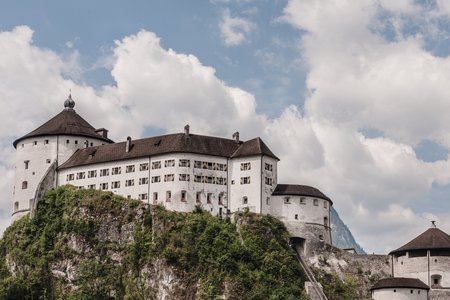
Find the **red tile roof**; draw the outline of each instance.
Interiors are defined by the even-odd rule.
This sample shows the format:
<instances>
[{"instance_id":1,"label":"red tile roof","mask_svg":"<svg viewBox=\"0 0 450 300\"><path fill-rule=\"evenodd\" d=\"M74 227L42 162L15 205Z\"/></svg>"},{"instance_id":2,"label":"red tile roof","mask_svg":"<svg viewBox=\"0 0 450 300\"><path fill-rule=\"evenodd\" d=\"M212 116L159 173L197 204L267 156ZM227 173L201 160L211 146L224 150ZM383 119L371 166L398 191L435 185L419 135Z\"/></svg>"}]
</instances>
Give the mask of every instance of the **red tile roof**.
<instances>
[{"instance_id":1,"label":"red tile roof","mask_svg":"<svg viewBox=\"0 0 450 300\"><path fill-rule=\"evenodd\" d=\"M14 147L22 140L27 138L44 136L61 135L72 135L95 138L105 141L107 143L112 143L112 140L104 137L96 132L94 127L93 127L85 120L72 109L64 109L64 110L48 121L36 129L24 136L14 141Z\"/></svg>"},{"instance_id":2,"label":"red tile roof","mask_svg":"<svg viewBox=\"0 0 450 300\"><path fill-rule=\"evenodd\" d=\"M389 254L399 254L403 253L407 251L422 250L431 250L435 249L446 250L450 250L450 236L444 232L437 228L433 227L427 230L423 233L408 243L397 249L390 252Z\"/></svg>"},{"instance_id":3,"label":"red tile roof","mask_svg":"<svg viewBox=\"0 0 450 300\"><path fill-rule=\"evenodd\" d=\"M331 199L329 198L319 190L316 188L309 186L304 185L284 184L278 184L272 194L272 195L301 196L306 196L319 198L327 200L332 203Z\"/></svg>"},{"instance_id":4,"label":"red tile roof","mask_svg":"<svg viewBox=\"0 0 450 300\"><path fill-rule=\"evenodd\" d=\"M398 278L392 277L394 278L384 278L380 280L373 286L372 286L371 290L381 289L388 288L410 288L427 290L431 289L427 285L420 280L415 278L408 278L396 277Z\"/></svg>"}]
</instances>

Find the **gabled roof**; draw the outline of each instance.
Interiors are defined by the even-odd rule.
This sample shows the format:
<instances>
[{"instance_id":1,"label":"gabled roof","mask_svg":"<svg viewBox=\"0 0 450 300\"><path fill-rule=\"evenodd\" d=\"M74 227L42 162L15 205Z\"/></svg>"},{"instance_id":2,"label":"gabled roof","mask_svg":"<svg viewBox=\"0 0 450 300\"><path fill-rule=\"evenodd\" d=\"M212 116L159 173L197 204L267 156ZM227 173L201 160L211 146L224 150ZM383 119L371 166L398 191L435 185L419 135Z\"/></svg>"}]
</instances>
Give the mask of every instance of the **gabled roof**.
<instances>
[{"instance_id":1,"label":"gabled roof","mask_svg":"<svg viewBox=\"0 0 450 300\"><path fill-rule=\"evenodd\" d=\"M413 288L418 289L429 290L430 288L424 283L420 280L415 278L408 278L396 277L398 278L392 277L394 278L384 278L379 280L375 285L371 287L371 290L381 289L388 288Z\"/></svg>"},{"instance_id":2,"label":"gabled roof","mask_svg":"<svg viewBox=\"0 0 450 300\"><path fill-rule=\"evenodd\" d=\"M399 254L407 251L422 250L431 250L433 249L450 250L450 236L436 227L432 227L427 230L423 233L408 243L397 249L390 252L389 254Z\"/></svg>"},{"instance_id":3,"label":"gabled roof","mask_svg":"<svg viewBox=\"0 0 450 300\"><path fill-rule=\"evenodd\" d=\"M332 203L331 199L329 198L319 190L316 188L310 186L293 184L278 184L272 194L273 195L299 196L303 196L314 197L323 199L327 200Z\"/></svg>"},{"instance_id":4,"label":"gabled roof","mask_svg":"<svg viewBox=\"0 0 450 300\"><path fill-rule=\"evenodd\" d=\"M252 139L245 142L240 146L234 154L233 152L232 158L243 157L258 155L265 155L273 158L277 160L279 160L279 158L273 154L269 148L267 146L261 139L262 138L257 137L257 138Z\"/></svg>"},{"instance_id":5,"label":"gabled roof","mask_svg":"<svg viewBox=\"0 0 450 300\"><path fill-rule=\"evenodd\" d=\"M32 131L26 135L14 141L14 147L22 140L27 138L44 136L61 135L72 135L95 138L98 139L103 140L107 143L112 143L112 140L104 137L96 132L94 127L92 126L72 109L66 108L61 112L51 119L36 129Z\"/></svg>"}]
</instances>

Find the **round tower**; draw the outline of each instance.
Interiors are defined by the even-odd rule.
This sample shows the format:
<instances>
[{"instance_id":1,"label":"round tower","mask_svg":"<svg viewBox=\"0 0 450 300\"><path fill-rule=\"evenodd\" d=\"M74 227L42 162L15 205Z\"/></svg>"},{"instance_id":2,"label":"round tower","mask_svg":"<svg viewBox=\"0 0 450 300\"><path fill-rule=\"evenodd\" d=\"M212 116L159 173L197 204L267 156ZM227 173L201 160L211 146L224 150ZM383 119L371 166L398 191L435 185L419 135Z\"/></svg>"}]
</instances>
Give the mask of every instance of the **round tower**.
<instances>
[{"instance_id":1,"label":"round tower","mask_svg":"<svg viewBox=\"0 0 450 300\"><path fill-rule=\"evenodd\" d=\"M13 208L12 219L13 221L30 212L45 191L57 185L57 167L63 163L79 148L100 145L113 142L107 136L107 129L96 129L74 111L75 103L70 94L64 102L64 110L34 130L22 137L14 141L13 145L16 150L15 181L13 196Z\"/></svg>"},{"instance_id":2,"label":"round tower","mask_svg":"<svg viewBox=\"0 0 450 300\"><path fill-rule=\"evenodd\" d=\"M418 278L429 286L432 290L439 289L450 290L450 236L435 226L433 221L433 226L408 243L397 249L389 253L392 257L392 272L394 277L399 277Z\"/></svg>"},{"instance_id":3,"label":"round tower","mask_svg":"<svg viewBox=\"0 0 450 300\"><path fill-rule=\"evenodd\" d=\"M331 243L330 210L333 203L328 197L319 190L313 187L304 185L282 184L278 184L272 194L271 200L273 204L270 213L284 222L292 237L297 238L297 244L306 250L308 244L319 242Z\"/></svg>"}]
</instances>

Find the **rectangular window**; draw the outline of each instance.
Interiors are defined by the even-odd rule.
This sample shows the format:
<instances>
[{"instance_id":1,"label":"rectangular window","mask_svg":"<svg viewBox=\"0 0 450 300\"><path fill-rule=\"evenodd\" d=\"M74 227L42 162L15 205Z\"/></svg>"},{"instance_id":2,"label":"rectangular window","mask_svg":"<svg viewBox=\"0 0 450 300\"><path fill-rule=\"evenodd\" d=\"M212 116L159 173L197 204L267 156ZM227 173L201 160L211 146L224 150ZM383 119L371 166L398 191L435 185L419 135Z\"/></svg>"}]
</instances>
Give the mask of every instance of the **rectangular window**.
<instances>
[{"instance_id":1,"label":"rectangular window","mask_svg":"<svg viewBox=\"0 0 450 300\"><path fill-rule=\"evenodd\" d=\"M168 174L164 175L164 180L165 182L174 181L174 174Z\"/></svg>"},{"instance_id":2,"label":"rectangular window","mask_svg":"<svg viewBox=\"0 0 450 300\"><path fill-rule=\"evenodd\" d=\"M266 205L270 205L270 197L267 197L266 200Z\"/></svg>"},{"instance_id":3,"label":"rectangular window","mask_svg":"<svg viewBox=\"0 0 450 300\"><path fill-rule=\"evenodd\" d=\"M179 174L179 181L190 181L190 175L188 174Z\"/></svg>"},{"instance_id":4,"label":"rectangular window","mask_svg":"<svg viewBox=\"0 0 450 300\"><path fill-rule=\"evenodd\" d=\"M149 184L148 183L148 177L144 177L146 178L140 178L139 181L139 185Z\"/></svg>"},{"instance_id":5,"label":"rectangular window","mask_svg":"<svg viewBox=\"0 0 450 300\"><path fill-rule=\"evenodd\" d=\"M210 204L211 204L212 198L212 193L208 193L207 196L207 203Z\"/></svg>"},{"instance_id":6,"label":"rectangular window","mask_svg":"<svg viewBox=\"0 0 450 300\"><path fill-rule=\"evenodd\" d=\"M154 183L160 182L161 181L161 177L159 176L152 176L151 178L151 182Z\"/></svg>"},{"instance_id":7,"label":"rectangular window","mask_svg":"<svg viewBox=\"0 0 450 300\"><path fill-rule=\"evenodd\" d=\"M304 197L300 197L300 204L305 205L306 203L306 198Z\"/></svg>"},{"instance_id":8,"label":"rectangular window","mask_svg":"<svg viewBox=\"0 0 450 300\"><path fill-rule=\"evenodd\" d=\"M245 195L242 199L242 203L245 205L248 204L248 197L246 196Z\"/></svg>"},{"instance_id":9,"label":"rectangular window","mask_svg":"<svg viewBox=\"0 0 450 300\"><path fill-rule=\"evenodd\" d=\"M215 168L215 163L211 162L202 162L202 169L214 170Z\"/></svg>"},{"instance_id":10,"label":"rectangular window","mask_svg":"<svg viewBox=\"0 0 450 300\"><path fill-rule=\"evenodd\" d=\"M202 176L198 175L194 175L194 182L202 182Z\"/></svg>"},{"instance_id":11,"label":"rectangular window","mask_svg":"<svg viewBox=\"0 0 450 300\"><path fill-rule=\"evenodd\" d=\"M153 194L153 202L156 203L158 199L158 194L159 193L155 192Z\"/></svg>"},{"instance_id":12,"label":"rectangular window","mask_svg":"<svg viewBox=\"0 0 450 300\"><path fill-rule=\"evenodd\" d=\"M139 194L138 197L139 200L147 200L148 198L148 194L146 193L141 193L143 194Z\"/></svg>"},{"instance_id":13,"label":"rectangular window","mask_svg":"<svg viewBox=\"0 0 450 300\"><path fill-rule=\"evenodd\" d=\"M265 184L268 185L272 185L273 181L272 178L266 177L265 178Z\"/></svg>"},{"instance_id":14,"label":"rectangular window","mask_svg":"<svg viewBox=\"0 0 450 300\"><path fill-rule=\"evenodd\" d=\"M139 167L139 170L142 171L147 171L149 168L149 164L147 163L141 163Z\"/></svg>"},{"instance_id":15,"label":"rectangular window","mask_svg":"<svg viewBox=\"0 0 450 300\"><path fill-rule=\"evenodd\" d=\"M251 163L249 162L245 163L241 163L240 170L242 171L251 170Z\"/></svg>"},{"instance_id":16,"label":"rectangular window","mask_svg":"<svg viewBox=\"0 0 450 300\"><path fill-rule=\"evenodd\" d=\"M203 176L203 182L205 183L212 184L216 181L214 180L215 178L211 176L210 176Z\"/></svg>"},{"instance_id":17,"label":"rectangular window","mask_svg":"<svg viewBox=\"0 0 450 300\"><path fill-rule=\"evenodd\" d=\"M97 176L97 170L92 170L88 171L88 178L98 177Z\"/></svg>"},{"instance_id":18,"label":"rectangular window","mask_svg":"<svg viewBox=\"0 0 450 300\"><path fill-rule=\"evenodd\" d=\"M327 202L328 201L324 200L324 208L327 208Z\"/></svg>"},{"instance_id":19,"label":"rectangular window","mask_svg":"<svg viewBox=\"0 0 450 300\"><path fill-rule=\"evenodd\" d=\"M73 181L74 179L74 174L67 174L67 179L65 180L69 181Z\"/></svg>"},{"instance_id":20,"label":"rectangular window","mask_svg":"<svg viewBox=\"0 0 450 300\"><path fill-rule=\"evenodd\" d=\"M126 173L130 173L135 172L135 165L130 165L126 166Z\"/></svg>"},{"instance_id":21,"label":"rectangular window","mask_svg":"<svg viewBox=\"0 0 450 300\"><path fill-rule=\"evenodd\" d=\"M216 184L221 185L226 185L226 178L221 177L217 177L216 180Z\"/></svg>"},{"instance_id":22,"label":"rectangular window","mask_svg":"<svg viewBox=\"0 0 450 300\"><path fill-rule=\"evenodd\" d=\"M166 202L170 202L171 200L171 191L166 191Z\"/></svg>"},{"instance_id":23,"label":"rectangular window","mask_svg":"<svg viewBox=\"0 0 450 300\"><path fill-rule=\"evenodd\" d=\"M217 170L220 171L227 171L227 165L225 164L217 163L216 166Z\"/></svg>"},{"instance_id":24,"label":"rectangular window","mask_svg":"<svg viewBox=\"0 0 450 300\"><path fill-rule=\"evenodd\" d=\"M24 165L25 169L28 169L29 167L29 160L25 160L27 161L24 161Z\"/></svg>"},{"instance_id":25,"label":"rectangular window","mask_svg":"<svg viewBox=\"0 0 450 300\"><path fill-rule=\"evenodd\" d=\"M180 159L179 162L179 167L190 167L190 160L186 159Z\"/></svg>"},{"instance_id":26,"label":"rectangular window","mask_svg":"<svg viewBox=\"0 0 450 300\"><path fill-rule=\"evenodd\" d=\"M187 191L183 190L181 192L181 199L180 199L182 202L186 202L187 200L186 196L186 192Z\"/></svg>"},{"instance_id":27,"label":"rectangular window","mask_svg":"<svg viewBox=\"0 0 450 300\"><path fill-rule=\"evenodd\" d=\"M94 184L90 184L92 185L88 185L88 189L96 189L96 185Z\"/></svg>"},{"instance_id":28,"label":"rectangular window","mask_svg":"<svg viewBox=\"0 0 450 300\"><path fill-rule=\"evenodd\" d=\"M107 190L108 188L108 183L100 183L100 190Z\"/></svg>"},{"instance_id":29,"label":"rectangular window","mask_svg":"<svg viewBox=\"0 0 450 300\"><path fill-rule=\"evenodd\" d=\"M250 177L241 177L240 179L240 183L243 184L250 184Z\"/></svg>"},{"instance_id":30,"label":"rectangular window","mask_svg":"<svg viewBox=\"0 0 450 300\"><path fill-rule=\"evenodd\" d=\"M196 203L201 203L201 192L196 192Z\"/></svg>"},{"instance_id":31,"label":"rectangular window","mask_svg":"<svg viewBox=\"0 0 450 300\"><path fill-rule=\"evenodd\" d=\"M265 170L268 171L273 171L273 167L272 164L265 163Z\"/></svg>"},{"instance_id":32,"label":"rectangular window","mask_svg":"<svg viewBox=\"0 0 450 300\"><path fill-rule=\"evenodd\" d=\"M291 203L290 198L291 197L285 197L284 200L285 205L286 204L290 204Z\"/></svg>"},{"instance_id":33,"label":"rectangular window","mask_svg":"<svg viewBox=\"0 0 450 300\"><path fill-rule=\"evenodd\" d=\"M76 178L78 179L76 180L85 179L85 172L78 172Z\"/></svg>"},{"instance_id":34,"label":"rectangular window","mask_svg":"<svg viewBox=\"0 0 450 300\"><path fill-rule=\"evenodd\" d=\"M120 181L115 181L111 183L111 188L114 189L120 188Z\"/></svg>"},{"instance_id":35,"label":"rectangular window","mask_svg":"<svg viewBox=\"0 0 450 300\"><path fill-rule=\"evenodd\" d=\"M175 165L175 160L173 159L171 160L165 160L164 164L166 168L167 167L174 167Z\"/></svg>"},{"instance_id":36,"label":"rectangular window","mask_svg":"<svg viewBox=\"0 0 450 300\"><path fill-rule=\"evenodd\" d=\"M125 181L125 185L126 187L130 186L134 186L134 179L130 179Z\"/></svg>"},{"instance_id":37,"label":"rectangular window","mask_svg":"<svg viewBox=\"0 0 450 300\"><path fill-rule=\"evenodd\" d=\"M160 169L161 167L161 161L154 161L156 162L152 162L152 169Z\"/></svg>"},{"instance_id":38,"label":"rectangular window","mask_svg":"<svg viewBox=\"0 0 450 300\"><path fill-rule=\"evenodd\" d=\"M223 203L224 193L220 193L218 199L218 203L219 205L223 205Z\"/></svg>"},{"instance_id":39,"label":"rectangular window","mask_svg":"<svg viewBox=\"0 0 450 300\"><path fill-rule=\"evenodd\" d=\"M44 144L45 142L45 144L49 144L49 140L47 140L49 139L45 140Z\"/></svg>"},{"instance_id":40,"label":"rectangular window","mask_svg":"<svg viewBox=\"0 0 450 300\"><path fill-rule=\"evenodd\" d=\"M36 146L37 145L37 141L34 141L34 145Z\"/></svg>"},{"instance_id":41,"label":"rectangular window","mask_svg":"<svg viewBox=\"0 0 450 300\"><path fill-rule=\"evenodd\" d=\"M100 174L101 178L103 176L109 176L109 169L102 169L100 170Z\"/></svg>"},{"instance_id":42,"label":"rectangular window","mask_svg":"<svg viewBox=\"0 0 450 300\"><path fill-rule=\"evenodd\" d=\"M298 220L298 214L295 214L295 220Z\"/></svg>"},{"instance_id":43,"label":"rectangular window","mask_svg":"<svg viewBox=\"0 0 450 300\"><path fill-rule=\"evenodd\" d=\"M112 170L112 175L116 175L121 174L121 167L113 167Z\"/></svg>"},{"instance_id":44,"label":"rectangular window","mask_svg":"<svg viewBox=\"0 0 450 300\"><path fill-rule=\"evenodd\" d=\"M194 168L202 168L202 162L200 161L194 161Z\"/></svg>"},{"instance_id":45,"label":"rectangular window","mask_svg":"<svg viewBox=\"0 0 450 300\"><path fill-rule=\"evenodd\" d=\"M313 201L313 205L316 206L318 206L318 199L314 199Z\"/></svg>"}]
</instances>

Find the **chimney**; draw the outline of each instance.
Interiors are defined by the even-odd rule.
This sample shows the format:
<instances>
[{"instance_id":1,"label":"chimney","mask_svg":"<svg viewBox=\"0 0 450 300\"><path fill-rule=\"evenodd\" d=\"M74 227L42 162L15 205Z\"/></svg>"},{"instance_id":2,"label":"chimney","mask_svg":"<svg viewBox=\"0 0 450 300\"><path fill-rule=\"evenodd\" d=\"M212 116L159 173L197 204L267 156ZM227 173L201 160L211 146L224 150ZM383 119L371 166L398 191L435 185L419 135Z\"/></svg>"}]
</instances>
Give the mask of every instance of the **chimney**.
<instances>
[{"instance_id":1,"label":"chimney","mask_svg":"<svg viewBox=\"0 0 450 300\"><path fill-rule=\"evenodd\" d=\"M189 137L189 132L190 126L187 124L184 128L185 137Z\"/></svg>"},{"instance_id":2,"label":"chimney","mask_svg":"<svg viewBox=\"0 0 450 300\"><path fill-rule=\"evenodd\" d=\"M239 136L239 132L235 132L232 136L235 140L235 141L238 145L240 143Z\"/></svg>"},{"instance_id":3,"label":"chimney","mask_svg":"<svg viewBox=\"0 0 450 300\"><path fill-rule=\"evenodd\" d=\"M105 138L108 138L108 130L104 128L98 128L100 129L96 129L95 132Z\"/></svg>"},{"instance_id":4,"label":"chimney","mask_svg":"<svg viewBox=\"0 0 450 300\"><path fill-rule=\"evenodd\" d=\"M130 136L128 136L127 139L126 143L126 147L125 151L128 153L130 151L131 147L131 141L132 141Z\"/></svg>"}]
</instances>

